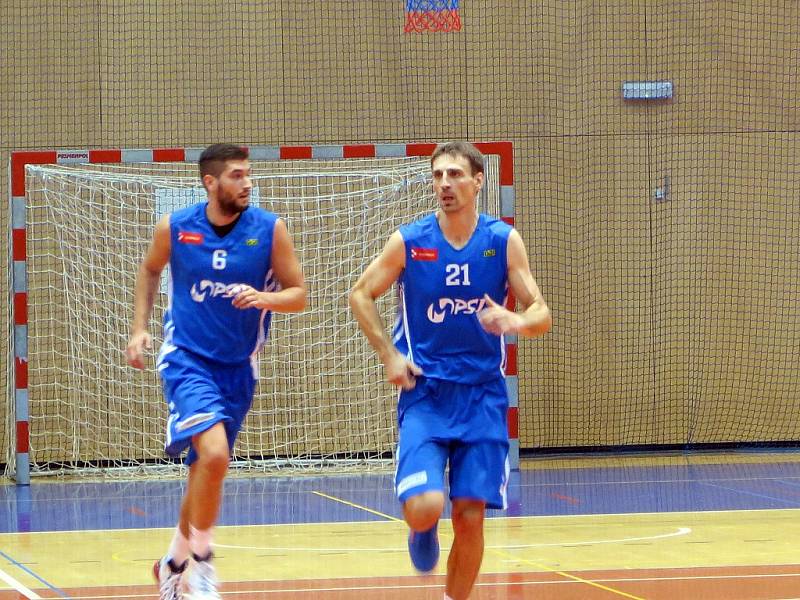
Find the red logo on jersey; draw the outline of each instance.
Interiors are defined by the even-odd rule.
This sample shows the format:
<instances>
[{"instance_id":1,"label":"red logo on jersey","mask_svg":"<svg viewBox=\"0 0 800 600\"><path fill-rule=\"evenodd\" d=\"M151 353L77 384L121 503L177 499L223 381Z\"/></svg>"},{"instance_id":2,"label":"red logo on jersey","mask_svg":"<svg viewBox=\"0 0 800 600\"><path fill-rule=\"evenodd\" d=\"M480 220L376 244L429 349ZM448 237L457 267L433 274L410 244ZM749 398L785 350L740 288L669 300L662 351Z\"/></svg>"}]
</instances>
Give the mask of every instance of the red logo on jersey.
<instances>
[{"instance_id":1,"label":"red logo on jersey","mask_svg":"<svg viewBox=\"0 0 800 600\"><path fill-rule=\"evenodd\" d=\"M202 243L204 238L202 233L180 231L178 234L178 241L181 243L197 245Z\"/></svg>"},{"instance_id":2,"label":"red logo on jersey","mask_svg":"<svg viewBox=\"0 0 800 600\"><path fill-rule=\"evenodd\" d=\"M412 260L423 261L434 261L438 260L438 248L427 248L411 247L411 256Z\"/></svg>"}]
</instances>

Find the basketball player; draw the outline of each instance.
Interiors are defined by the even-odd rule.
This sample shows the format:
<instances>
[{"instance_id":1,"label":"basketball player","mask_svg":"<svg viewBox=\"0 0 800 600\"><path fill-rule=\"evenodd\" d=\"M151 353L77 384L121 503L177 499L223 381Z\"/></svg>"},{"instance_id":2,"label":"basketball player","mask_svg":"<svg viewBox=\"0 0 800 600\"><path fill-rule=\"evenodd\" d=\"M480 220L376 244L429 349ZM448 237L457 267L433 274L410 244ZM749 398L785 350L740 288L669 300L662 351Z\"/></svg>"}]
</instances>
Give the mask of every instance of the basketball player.
<instances>
[{"instance_id":1,"label":"basketball player","mask_svg":"<svg viewBox=\"0 0 800 600\"><path fill-rule=\"evenodd\" d=\"M130 366L144 369L144 351L152 347L148 326L162 269L169 263L169 304L164 316L164 340L156 362L169 408L165 450L175 457L188 447L189 476L176 530L166 555L153 566L163 600L181 600L184 589L183 574L192 558L187 584L194 600L219 599L211 544L212 528L217 518L231 449L252 402L258 369L254 357L267 338L272 312L299 312L305 307L307 293L301 268L285 223L274 214L248 204L252 187L247 149L225 143L206 147L199 159L200 176L209 200L161 217L136 278L133 322L126 353Z\"/></svg>"},{"instance_id":2,"label":"basketball player","mask_svg":"<svg viewBox=\"0 0 800 600\"><path fill-rule=\"evenodd\" d=\"M530 271L525 245L515 229L501 221L477 212L477 196L484 182L483 156L474 146L459 141L437 146L431 158L433 185L439 206L437 212L405 226L391 236L381 254L365 270L350 293L350 304L361 328L384 365L386 379L401 389L398 408L399 438L395 487L410 529L408 544L412 563L419 572L432 572L439 559L437 524L444 507L444 472L449 460L449 483L454 541L448 558L445 599L462 600L468 597L479 571L484 549L483 522L486 508L506 509L506 488L508 479L507 394L504 379L504 334L515 334L532 337L545 334L551 328L551 314ZM387 335L374 301L398 280L400 304L392 338ZM524 310L518 314L503 307L510 289Z\"/></svg>"}]
</instances>

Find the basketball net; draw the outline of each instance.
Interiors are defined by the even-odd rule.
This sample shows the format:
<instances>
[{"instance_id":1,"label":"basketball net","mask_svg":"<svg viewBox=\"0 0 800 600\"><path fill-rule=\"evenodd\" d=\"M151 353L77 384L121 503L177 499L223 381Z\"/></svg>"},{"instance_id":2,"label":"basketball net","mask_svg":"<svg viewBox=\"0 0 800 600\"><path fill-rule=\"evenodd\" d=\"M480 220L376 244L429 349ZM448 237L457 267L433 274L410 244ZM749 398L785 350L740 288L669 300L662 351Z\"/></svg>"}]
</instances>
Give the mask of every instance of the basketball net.
<instances>
[{"instance_id":1,"label":"basketball net","mask_svg":"<svg viewBox=\"0 0 800 600\"><path fill-rule=\"evenodd\" d=\"M428 31L437 32L443 32L460 31L462 26L458 8L458 0L406 0L406 17L404 33L419 33Z\"/></svg>"}]
</instances>

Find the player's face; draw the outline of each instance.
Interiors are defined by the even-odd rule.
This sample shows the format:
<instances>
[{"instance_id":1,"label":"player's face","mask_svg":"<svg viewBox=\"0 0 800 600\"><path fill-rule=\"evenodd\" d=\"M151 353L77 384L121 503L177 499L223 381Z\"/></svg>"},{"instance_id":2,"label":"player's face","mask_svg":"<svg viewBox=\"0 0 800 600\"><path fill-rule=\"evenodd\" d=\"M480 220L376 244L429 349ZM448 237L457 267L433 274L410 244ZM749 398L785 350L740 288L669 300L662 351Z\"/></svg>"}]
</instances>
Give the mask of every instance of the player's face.
<instances>
[{"instance_id":1,"label":"player's face","mask_svg":"<svg viewBox=\"0 0 800 600\"><path fill-rule=\"evenodd\" d=\"M223 214L234 215L242 212L248 207L252 188L252 182L250 176L250 164L248 160L232 160L226 162L225 168L216 181L216 196L218 205Z\"/></svg>"},{"instance_id":2,"label":"player's face","mask_svg":"<svg viewBox=\"0 0 800 600\"><path fill-rule=\"evenodd\" d=\"M444 154L435 159L432 166L432 174L434 191L438 199L441 210L446 213L456 212L466 208L474 210L475 201L483 181L483 173L477 173L473 174L467 158L460 156L451 156Z\"/></svg>"}]
</instances>

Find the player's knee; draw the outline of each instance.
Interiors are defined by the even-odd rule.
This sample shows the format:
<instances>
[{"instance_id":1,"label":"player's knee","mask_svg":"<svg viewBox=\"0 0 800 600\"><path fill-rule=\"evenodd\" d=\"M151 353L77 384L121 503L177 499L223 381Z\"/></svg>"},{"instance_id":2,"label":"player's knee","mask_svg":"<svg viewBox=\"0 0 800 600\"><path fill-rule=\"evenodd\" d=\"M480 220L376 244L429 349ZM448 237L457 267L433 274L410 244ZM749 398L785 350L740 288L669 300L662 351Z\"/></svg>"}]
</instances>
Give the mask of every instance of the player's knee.
<instances>
[{"instance_id":1,"label":"player's knee","mask_svg":"<svg viewBox=\"0 0 800 600\"><path fill-rule=\"evenodd\" d=\"M417 496L413 496L406 501L403 508L405 519L409 526L416 531L426 531L432 528L440 518L444 508L444 495L440 492L427 492Z\"/></svg>"},{"instance_id":2,"label":"player's knee","mask_svg":"<svg viewBox=\"0 0 800 600\"><path fill-rule=\"evenodd\" d=\"M213 477L218 478L223 478L229 466L229 456L228 447L223 448L206 448L203 452L199 454L198 461L198 465Z\"/></svg>"},{"instance_id":3,"label":"player's knee","mask_svg":"<svg viewBox=\"0 0 800 600\"><path fill-rule=\"evenodd\" d=\"M485 511L485 507L481 504L471 504L454 507L452 518L452 522L454 534L458 536L475 536L482 535Z\"/></svg>"}]
</instances>

